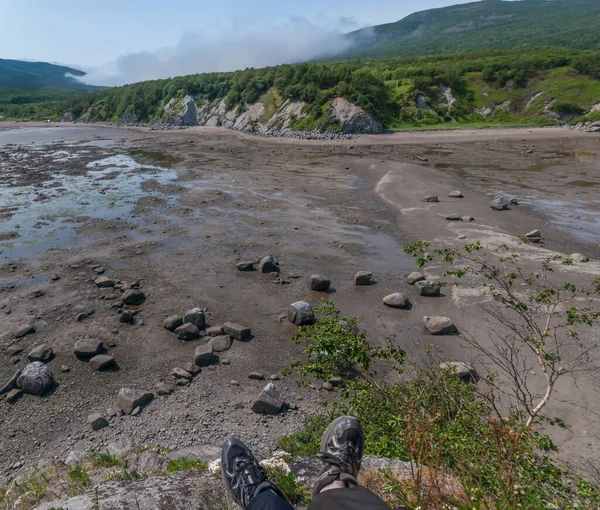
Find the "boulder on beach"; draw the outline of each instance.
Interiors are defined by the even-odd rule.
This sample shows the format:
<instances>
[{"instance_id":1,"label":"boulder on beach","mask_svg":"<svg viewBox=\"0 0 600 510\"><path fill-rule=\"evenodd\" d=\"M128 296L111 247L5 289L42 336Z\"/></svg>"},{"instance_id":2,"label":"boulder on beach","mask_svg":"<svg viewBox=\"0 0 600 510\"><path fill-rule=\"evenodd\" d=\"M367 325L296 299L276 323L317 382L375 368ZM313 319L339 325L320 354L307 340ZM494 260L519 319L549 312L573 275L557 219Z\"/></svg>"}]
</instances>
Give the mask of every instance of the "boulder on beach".
<instances>
[{"instance_id":1,"label":"boulder on beach","mask_svg":"<svg viewBox=\"0 0 600 510\"><path fill-rule=\"evenodd\" d=\"M177 315L173 315L168 317L164 320L162 324L164 328L170 331L175 331L178 327L182 325L183 323L182 317Z\"/></svg>"},{"instance_id":2,"label":"boulder on beach","mask_svg":"<svg viewBox=\"0 0 600 510\"><path fill-rule=\"evenodd\" d=\"M154 395L150 392L129 388L122 388L119 392L117 398L117 406L126 414L131 414L135 408L141 407L151 402Z\"/></svg>"},{"instance_id":3,"label":"boulder on beach","mask_svg":"<svg viewBox=\"0 0 600 510\"><path fill-rule=\"evenodd\" d=\"M586 256L582 254L578 253L572 253L569 258L574 261L584 263L589 261L590 259Z\"/></svg>"},{"instance_id":4,"label":"boulder on beach","mask_svg":"<svg viewBox=\"0 0 600 510\"><path fill-rule=\"evenodd\" d=\"M194 324L188 323L189 324L184 324L175 329L175 333L180 340L192 340L196 339L200 337L200 332L198 328Z\"/></svg>"},{"instance_id":5,"label":"boulder on beach","mask_svg":"<svg viewBox=\"0 0 600 510\"><path fill-rule=\"evenodd\" d=\"M133 306L141 305L145 302L146 296L143 292L137 289L130 289L125 291L122 297L122 302L127 305L135 305Z\"/></svg>"},{"instance_id":6,"label":"boulder on beach","mask_svg":"<svg viewBox=\"0 0 600 510\"><path fill-rule=\"evenodd\" d=\"M204 328L206 322L206 318L203 309L197 307L192 309L191 309L186 312L183 317L183 323L184 325L188 324L192 324L200 329Z\"/></svg>"},{"instance_id":7,"label":"boulder on beach","mask_svg":"<svg viewBox=\"0 0 600 510\"><path fill-rule=\"evenodd\" d=\"M42 344L37 346L28 353L28 357L29 361L36 361L45 362L49 360L53 357L53 349L46 344Z\"/></svg>"},{"instance_id":8,"label":"boulder on beach","mask_svg":"<svg viewBox=\"0 0 600 510\"><path fill-rule=\"evenodd\" d=\"M356 286L363 286L370 285L372 282L373 273L369 271L359 271L354 277L354 282Z\"/></svg>"},{"instance_id":9,"label":"boulder on beach","mask_svg":"<svg viewBox=\"0 0 600 510\"><path fill-rule=\"evenodd\" d=\"M457 190L454 190L448 194L449 197L454 198L464 198L464 197L461 191Z\"/></svg>"},{"instance_id":10,"label":"boulder on beach","mask_svg":"<svg viewBox=\"0 0 600 510\"><path fill-rule=\"evenodd\" d=\"M499 196L495 198L494 198L490 204L490 207L495 210L501 211L510 209L509 208L509 202L503 197Z\"/></svg>"},{"instance_id":11,"label":"boulder on beach","mask_svg":"<svg viewBox=\"0 0 600 510\"><path fill-rule=\"evenodd\" d=\"M423 202L430 203L435 203L439 202L439 200L438 196L436 196L430 195L432 196L427 196L423 198Z\"/></svg>"},{"instance_id":12,"label":"boulder on beach","mask_svg":"<svg viewBox=\"0 0 600 510\"><path fill-rule=\"evenodd\" d=\"M424 324L429 333L433 335L447 335L459 333L456 327L453 323L450 318L446 317L434 316L425 316L423 319Z\"/></svg>"},{"instance_id":13,"label":"boulder on beach","mask_svg":"<svg viewBox=\"0 0 600 510\"><path fill-rule=\"evenodd\" d=\"M35 395L43 395L54 387L54 377L50 366L36 360L35 362L29 363L23 370L16 382L16 386L25 393Z\"/></svg>"},{"instance_id":14,"label":"boulder on beach","mask_svg":"<svg viewBox=\"0 0 600 510\"><path fill-rule=\"evenodd\" d=\"M399 292L388 295L382 299L386 306L394 308L404 309L408 308L410 304L409 299Z\"/></svg>"},{"instance_id":15,"label":"boulder on beach","mask_svg":"<svg viewBox=\"0 0 600 510\"><path fill-rule=\"evenodd\" d=\"M201 367L210 365L215 359L212 346L210 342L203 345L198 346L195 350L194 355L194 362L196 366Z\"/></svg>"},{"instance_id":16,"label":"boulder on beach","mask_svg":"<svg viewBox=\"0 0 600 510\"><path fill-rule=\"evenodd\" d=\"M258 398L254 403L252 407L252 411L258 414L266 414L273 415L278 414L283 406L283 401L278 391L273 383L269 383L263 390Z\"/></svg>"},{"instance_id":17,"label":"boulder on beach","mask_svg":"<svg viewBox=\"0 0 600 510\"><path fill-rule=\"evenodd\" d=\"M327 291L330 287L331 283L329 279L321 275L315 274L311 276L311 289L315 291Z\"/></svg>"},{"instance_id":18,"label":"boulder on beach","mask_svg":"<svg viewBox=\"0 0 600 510\"><path fill-rule=\"evenodd\" d=\"M103 342L99 340L89 339L84 339L76 342L74 346L74 354L79 357L84 358L91 358L97 355L105 352L105 347Z\"/></svg>"},{"instance_id":19,"label":"boulder on beach","mask_svg":"<svg viewBox=\"0 0 600 510\"><path fill-rule=\"evenodd\" d=\"M408 276L406 280L406 284L413 285L417 283L417 282L426 280L426 277L420 272L411 272Z\"/></svg>"},{"instance_id":20,"label":"boulder on beach","mask_svg":"<svg viewBox=\"0 0 600 510\"><path fill-rule=\"evenodd\" d=\"M269 273L276 272L278 273L280 269L278 264L274 260L273 255L269 255L262 258L259 263L259 270L263 273Z\"/></svg>"},{"instance_id":21,"label":"boulder on beach","mask_svg":"<svg viewBox=\"0 0 600 510\"><path fill-rule=\"evenodd\" d=\"M440 296L441 292L441 284L437 282L429 280L423 280L415 283L415 285L419 290L421 296L432 297L436 297Z\"/></svg>"},{"instance_id":22,"label":"boulder on beach","mask_svg":"<svg viewBox=\"0 0 600 510\"><path fill-rule=\"evenodd\" d=\"M223 325L222 329L225 334L228 335L237 340L242 341L249 339L251 336L251 329L235 323L227 322Z\"/></svg>"},{"instance_id":23,"label":"boulder on beach","mask_svg":"<svg viewBox=\"0 0 600 510\"><path fill-rule=\"evenodd\" d=\"M288 320L299 326L313 324L315 320L314 312L312 306L308 303L304 301L299 301L291 304L288 310Z\"/></svg>"},{"instance_id":24,"label":"boulder on beach","mask_svg":"<svg viewBox=\"0 0 600 510\"><path fill-rule=\"evenodd\" d=\"M444 362L439 365L440 369L450 374L455 375L462 380L466 382L476 382L478 378L478 374L471 364L463 362L456 361L454 362Z\"/></svg>"}]
</instances>

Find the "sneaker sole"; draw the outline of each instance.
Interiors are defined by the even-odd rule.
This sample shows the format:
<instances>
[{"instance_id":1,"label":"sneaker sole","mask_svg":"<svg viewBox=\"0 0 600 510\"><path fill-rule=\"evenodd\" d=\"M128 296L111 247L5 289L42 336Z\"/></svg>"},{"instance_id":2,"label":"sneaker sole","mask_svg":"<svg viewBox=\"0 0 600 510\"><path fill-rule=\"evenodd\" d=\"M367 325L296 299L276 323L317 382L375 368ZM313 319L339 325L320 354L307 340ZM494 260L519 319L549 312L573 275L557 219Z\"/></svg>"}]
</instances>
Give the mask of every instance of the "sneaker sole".
<instances>
[{"instance_id":1,"label":"sneaker sole","mask_svg":"<svg viewBox=\"0 0 600 510\"><path fill-rule=\"evenodd\" d=\"M356 427L360 430L364 445L364 433L360 422L357 418L350 416L341 416L334 420L327 428L323 434L321 439L320 446L320 452L325 453L327 444L331 436L332 431L342 422L348 420L356 423Z\"/></svg>"}]
</instances>

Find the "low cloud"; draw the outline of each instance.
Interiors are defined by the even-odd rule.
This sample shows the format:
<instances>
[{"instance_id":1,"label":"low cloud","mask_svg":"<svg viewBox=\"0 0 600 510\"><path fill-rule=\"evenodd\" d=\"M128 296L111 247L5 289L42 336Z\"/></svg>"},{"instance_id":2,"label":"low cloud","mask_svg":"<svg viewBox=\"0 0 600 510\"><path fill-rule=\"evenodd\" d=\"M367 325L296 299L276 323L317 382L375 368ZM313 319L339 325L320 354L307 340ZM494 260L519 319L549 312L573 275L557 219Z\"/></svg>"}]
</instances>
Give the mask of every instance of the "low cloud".
<instances>
[{"instance_id":1,"label":"low cloud","mask_svg":"<svg viewBox=\"0 0 600 510\"><path fill-rule=\"evenodd\" d=\"M121 85L140 81L213 71L229 71L252 67L262 67L286 63L295 63L335 55L350 49L351 43L343 34L359 27L354 20L346 17L335 20L322 20L316 23L296 16L285 21L271 25L233 26L217 31L185 34L175 47L164 48L156 51L148 51L123 55L114 62L88 70L88 74L82 79L87 83L95 85Z\"/></svg>"}]
</instances>

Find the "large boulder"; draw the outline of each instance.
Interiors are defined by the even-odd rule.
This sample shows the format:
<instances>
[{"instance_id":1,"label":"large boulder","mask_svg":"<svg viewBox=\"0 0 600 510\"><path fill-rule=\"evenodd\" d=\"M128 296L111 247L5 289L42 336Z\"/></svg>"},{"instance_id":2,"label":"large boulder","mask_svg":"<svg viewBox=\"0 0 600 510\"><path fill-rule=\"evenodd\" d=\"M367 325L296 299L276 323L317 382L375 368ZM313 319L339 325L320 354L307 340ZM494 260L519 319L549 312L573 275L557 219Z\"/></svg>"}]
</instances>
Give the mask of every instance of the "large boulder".
<instances>
[{"instance_id":1,"label":"large boulder","mask_svg":"<svg viewBox=\"0 0 600 510\"><path fill-rule=\"evenodd\" d=\"M273 383L269 383L263 390L258 398L252 406L252 411L258 414L269 414L274 415L279 413L283 405L283 401L276 388Z\"/></svg>"},{"instance_id":2,"label":"large boulder","mask_svg":"<svg viewBox=\"0 0 600 510\"><path fill-rule=\"evenodd\" d=\"M439 365L440 369L452 375L455 375L462 380L466 382L476 382L479 376L473 366L467 363L455 361L456 362L444 362Z\"/></svg>"},{"instance_id":3,"label":"large boulder","mask_svg":"<svg viewBox=\"0 0 600 510\"><path fill-rule=\"evenodd\" d=\"M35 333L35 328L30 324L22 324L18 326L17 327L14 332L14 337L17 338L21 338L27 335Z\"/></svg>"},{"instance_id":4,"label":"large boulder","mask_svg":"<svg viewBox=\"0 0 600 510\"><path fill-rule=\"evenodd\" d=\"M206 323L206 319L204 311L200 308L196 307L196 308L191 309L186 312L183 317L183 323L184 325L188 324L192 324L196 326L196 327L200 329L204 328Z\"/></svg>"},{"instance_id":5,"label":"large boulder","mask_svg":"<svg viewBox=\"0 0 600 510\"><path fill-rule=\"evenodd\" d=\"M224 334L228 335L237 340L242 341L249 339L251 336L251 329L235 323L230 322L226 322L222 327Z\"/></svg>"},{"instance_id":6,"label":"large boulder","mask_svg":"<svg viewBox=\"0 0 600 510\"><path fill-rule=\"evenodd\" d=\"M369 271L359 271L354 277L354 282L356 286L364 286L369 285L372 283L372 279L373 273Z\"/></svg>"},{"instance_id":7,"label":"large boulder","mask_svg":"<svg viewBox=\"0 0 600 510\"><path fill-rule=\"evenodd\" d=\"M189 324L184 324L178 327L174 331L178 338L182 340L193 340L199 338L200 332L198 328L194 324L188 323Z\"/></svg>"},{"instance_id":8,"label":"large boulder","mask_svg":"<svg viewBox=\"0 0 600 510\"><path fill-rule=\"evenodd\" d=\"M311 276L311 289L315 291L327 291L330 287L331 283L329 279L323 276L315 274Z\"/></svg>"},{"instance_id":9,"label":"large boulder","mask_svg":"<svg viewBox=\"0 0 600 510\"><path fill-rule=\"evenodd\" d=\"M122 388L119 392L117 398L117 406L126 414L131 414L136 407L141 407L151 402L154 395L150 392L129 388Z\"/></svg>"},{"instance_id":10,"label":"large boulder","mask_svg":"<svg viewBox=\"0 0 600 510\"><path fill-rule=\"evenodd\" d=\"M53 356L53 349L46 344L42 344L37 346L29 352L28 357L29 361L36 361L45 362L50 360Z\"/></svg>"},{"instance_id":11,"label":"large boulder","mask_svg":"<svg viewBox=\"0 0 600 510\"><path fill-rule=\"evenodd\" d=\"M38 361L28 364L23 370L16 382L17 387L25 393L35 395L42 395L54 387L54 377L50 366Z\"/></svg>"},{"instance_id":12,"label":"large boulder","mask_svg":"<svg viewBox=\"0 0 600 510\"><path fill-rule=\"evenodd\" d=\"M401 293L397 292L389 295L383 298L383 301L386 306L394 308L405 309L409 307L410 305L409 299Z\"/></svg>"},{"instance_id":13,"label":"large boulder","mask_svg":"<svg viewBox=\"0 0 600 510\"><path fill-rule=\"evenodd\" d=\"M495 210L501 211L510 209L509 208L509 204L508 200L503 197L499 196L495 198L494 198L490 204L490 207Z\"/></svg>"},{"instance_id":14,"label":"large boulder","mask_svg":"<svg viewBox=\"0 0 600 510\"><path fill-rule=\"evenodd\" d=\"M270 273L275 272L279 273L280 269L278 265L274 260L273 255L269 255L262 258L259 264L259 270L263 273Z\"/></svg>"},{"instance_id":15,"label":"large boulder","mask_svg":"<svg viewBox=\"0 0 600 510\"><path fill-rule=\"evenodd\" d=\"M437 282L429 280L425 280L416 282L415 286L418 288L421 296L432 297L436 297L440 296L441 292L441 284Z\"/></svg>"},{"instance_id":16,"label":"large boulder","mask_svg":"<svg viewBox=\"0 0 600 510\"><path fill-rule=\"evenodd\" d=\"M74 354L79 357L84 358L91 358L99 354L103 354L105 351L105 347L103 342L99 340L89 339L84 339L76 342L74 346Z\"/></svg>"},{"instance_id":17,"label":"large boulder","mask_svg":"<svg viewBox=\"0 0 600 510\"><path fill-rule=\"evenodd\" d=\"M116 366L115 359L111 356L102 354L92 357L89 364L92 369L98 371L104 370Z\"/></svg>"},{"instance_id":18,"label":"large boulder","mask_svg":"<svg viewBox=\"0 0 600 510\"><path fill-rule=\"evenodd\" d=\"M194 355L194 362L196 366L201 367L210 365L215 359L211 342L203 345L198 346L195 350Z\"/></svg>"},{"instance_id":19,"label":"large boulder","mask_svg":"<svg viewBox=\"0 0 600 510\"><path fill-rule=\"evenodd\" d=\"M418 272L411 272L408 276L406 280L406 284L413 285L418 282L426 280L426 278L422 273Z\"/></svg>"},{"instance_id":20,"label":"large boulder","mask_svg":"<svg viewBox=\"0 0 600 510\"><path fill-rule=\"evenodd\" d=\"M304 325L313 324L315 320L314 312L312 306L308 303L304 301L299 301L290 305L288 312L288 320L299 326Z\"/></svg>"},{"instance_id":21,"label":"large boulder","mask_svg":"<svg viewBox=\"0 0 600 510\"><path fill-rule=\"evenodd\" d=\"M213 337L210 341L212 348L213 352L221 352L229 350L231 347L232 341L230 335L220 335L222 336Z\"/></svg>"},{"instance_id":22,"label":"large boulder","mask_svg":"<svg viewBox=\"0 0 600 510\"><path fill-rule=\"evenodd\" d=\"M142 305L146 299L146 295L141 291L137 289L128 289L123 293L122 298L122 302L127 305Z\"/></svg>"},{"instance_id":23,"label":"large boulder","mask_svg":"<svg viewBox=\"0 0 600 510\"><path fill-rule=\"evenodd\" d=\"M174 331L183 324L182 316L174 315L166 318L163 322L163 327L168 330L170 331Z\"/></svg>"},{"instance_id":24,"label":"large boulder","mask_svg":"<svg viewBox=\"0 0 600 510\"><path fill-rule=\"evenodd\" d=\"M447 335L459 333L456 327L450 319L446 317L436 316L425 316L423 319L424 324L429 333L433 335Z\"/></svg>"}]
</instances>

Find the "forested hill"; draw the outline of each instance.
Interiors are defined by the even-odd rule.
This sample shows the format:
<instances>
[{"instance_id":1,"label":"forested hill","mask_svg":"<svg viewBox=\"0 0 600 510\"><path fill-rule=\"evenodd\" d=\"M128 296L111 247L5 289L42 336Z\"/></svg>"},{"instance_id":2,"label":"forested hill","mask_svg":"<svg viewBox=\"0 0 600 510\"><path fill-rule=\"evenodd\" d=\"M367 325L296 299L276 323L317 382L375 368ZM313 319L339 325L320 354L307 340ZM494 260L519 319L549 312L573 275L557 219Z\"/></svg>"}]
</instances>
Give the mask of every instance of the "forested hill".
<instances>
[{"instance_id":1,"label":"forested hill","mask_svg":"<svg viewBox=\"0 0 600 510\"><path fill-rule=\"evenodd\" d=\"M74 78L86 75L81 71L67 67L41 62L30 62L15 60L0 59L0 87L33 91L48 87L86 90L91 88Z\"/></svg>"},{"instance_id":2,"label":"forested hill","mask_svg":"<svg viewBox=\"0 0 600 510\"><path fill-rule=\"evenodd\" d=\"M48 118L70 120L157 124L212 125L259 132L314 131L370 132L378 125L388 129L423 126L481 124L557 124L600 121L600 52L550 48L552 49L491 51L438 56L340 63L307 63L246 70L229 73L200 74L138 83L85 94L63 102L0 106L0 113L9 118ZM350 115L358 121L347 126L339 119L348 117L339 111L357 107L370 116L371 121L355 109Z\"/></svg>"},{"instance_id":3,"label":"forested hill","mask_svg":"<svg viewBox=\"0 0 600 510\"><path fill-rule=\"evenodd\" d=\"M600 39L598 32L600 25L600 0L525 0L517 1L485 0L477 2L424 11L415 13L397 22L368 28L351 33L347 36L353 43L353 49L335 58L339 59L360 58L386 58L400 56L429 55L489 49L509 49L539 47L561 47L600 50Z\"/></svg>"}]
</instances>

